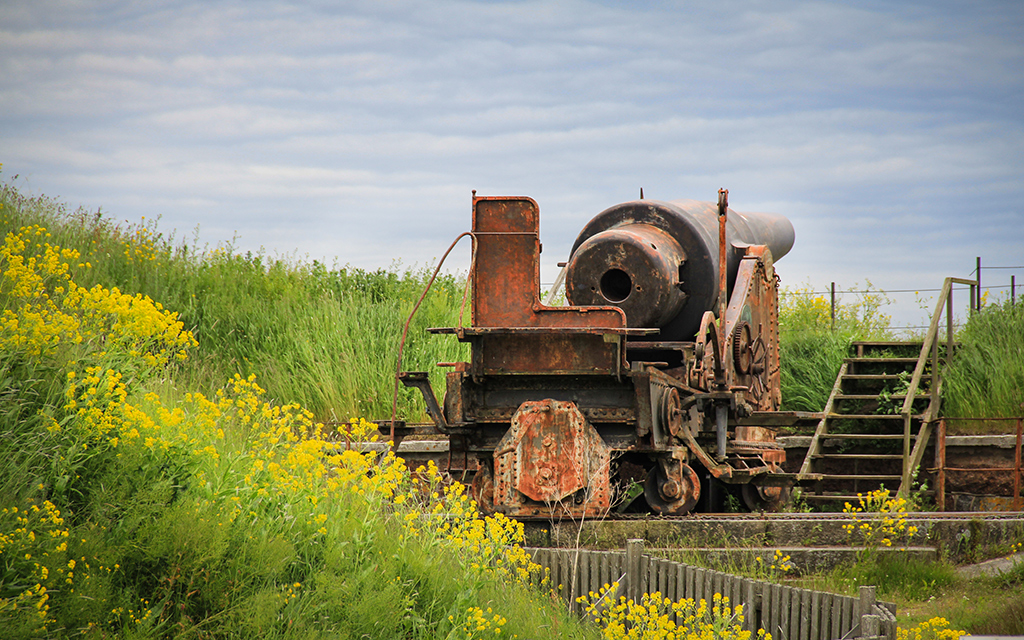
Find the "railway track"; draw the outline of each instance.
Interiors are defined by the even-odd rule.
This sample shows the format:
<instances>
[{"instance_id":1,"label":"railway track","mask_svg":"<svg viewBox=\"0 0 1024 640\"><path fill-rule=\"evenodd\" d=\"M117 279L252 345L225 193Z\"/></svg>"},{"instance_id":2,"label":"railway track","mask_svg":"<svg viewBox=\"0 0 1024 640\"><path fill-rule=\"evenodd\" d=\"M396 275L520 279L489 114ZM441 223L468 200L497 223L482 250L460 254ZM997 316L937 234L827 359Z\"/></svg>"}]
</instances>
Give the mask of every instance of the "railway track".
<instances>
[{"instance_id":1,"label":"railway track","mask_svg":"<svg viewBox=\"0 0 1024 640\"><path fill-rule=\"evenodd\" d=\"M540 517L523 521L527 545L541 547L623 549L628 539L644 539L649 547L670 553L675 549L685 548L718 558L739 555L744 563L778 550L790 557L798 570L826 569L852 557L862 549L844 528L852 523L866 522L874 526L888 515L868 513L854 514L838 512L784 512L776 513L758 512L754 513L693 513L683 516L660 516L649 514L612 513L607 518L578 520ZM1024 542L1024 512L989 511L983 512L940 512L926 511L901 514L916 533L897 540L891 549L882 548L880 552L924 559L947 557L956 561L988 556L995 550ZM398 452L411 468L432 460L442 468L449 468L456 480L465 468L461 460L449 460L447 441L401 441ZM387 450L389 443L365 443L357 446L365 450Z\"/></svg>"},{"instance_id":2,"label":"railway track","mask_svg":"<svg viewBox=\"0 0 1024 640\"><path fill-rule=\"evenodd\" d=\"M677 517L627 516L597 521L532 521L524 523L528 545L568 548L622 549L628 539L643 539L649 547L665 550L685 549L716 557L739 555L745 563L758 556L771 556L776 549L789 556L799 569L827 569L853 557L863 550L859 537L848 532L847 526L865 523L877 528L889 514L796 513L705 514ZM893 537L892 547L878 545L879 553L899 553L901 558L912 556L930 560L945 557L958 561L986 557L1024 541L1024 513L1016 512L916 512L898 515L905 518L904 533Z\"/></svg>"}]
</instances>

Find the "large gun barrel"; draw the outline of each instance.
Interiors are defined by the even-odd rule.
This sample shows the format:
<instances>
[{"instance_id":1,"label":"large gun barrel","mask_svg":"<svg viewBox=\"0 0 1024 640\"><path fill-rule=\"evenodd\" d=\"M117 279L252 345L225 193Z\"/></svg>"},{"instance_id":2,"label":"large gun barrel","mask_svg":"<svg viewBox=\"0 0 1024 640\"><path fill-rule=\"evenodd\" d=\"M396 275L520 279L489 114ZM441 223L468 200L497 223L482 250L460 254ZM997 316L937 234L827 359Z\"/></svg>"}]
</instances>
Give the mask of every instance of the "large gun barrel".
<instances>
[{"instance_id":1,"label":"large gun barrel","mask_svg":"<svg viewBox=\"0 0 1024 640\"><path fill-rule=\"evenodd\" d=\"M619 306L625 313L629 327L656 327L661 329L660 339L667 341L693 340L704 312L716 309L719 292L718 209L716 203L682 200L668 202L640 200L613 206L594 217L580 233L572 249L567 269L566 292L570 304L581 306ZM766 245L775 261L789 252L796 235L789 220L778 214L736 212L729 209L726 231L727 245L727 280L731 289L747 245Z\"/></svg>"}]
</instances>

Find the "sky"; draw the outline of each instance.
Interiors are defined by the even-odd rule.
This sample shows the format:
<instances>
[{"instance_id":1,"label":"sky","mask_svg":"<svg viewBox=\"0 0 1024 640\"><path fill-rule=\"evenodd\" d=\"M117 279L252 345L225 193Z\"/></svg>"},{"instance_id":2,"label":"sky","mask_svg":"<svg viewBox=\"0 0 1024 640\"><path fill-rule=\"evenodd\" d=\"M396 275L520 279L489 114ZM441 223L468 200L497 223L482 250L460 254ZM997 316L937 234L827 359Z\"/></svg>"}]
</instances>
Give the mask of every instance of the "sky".
<instances>
[{"instance_id":1,"label":"sky","mask_svg":"<svg viewBox=\"0 0 1024 640\"><path fill-rule=\"evenodd\" d=\"M0 0L0 178L31 195L49 195L130 223L158 220L160 230L213 247L231 241L235 249L354 267L431 266L458 234L469 229L471 194L532 196L541 206L542 281L551 282L585 222L607 207L636 198L716 200L718 188L728 188L734 210L783 213L796 227L796 245L776 266L786 287L888 290L895 324L925 324L928 292L949 276L972 277L979 255L991 297L1006 298L1011 275L1024 295L1024 1L816 2L802 0L653 2L388 0L321 2L191 0L167 1ZM468 267L468 246L450 258L453 270Z\"/></svg>"}]
</instances>

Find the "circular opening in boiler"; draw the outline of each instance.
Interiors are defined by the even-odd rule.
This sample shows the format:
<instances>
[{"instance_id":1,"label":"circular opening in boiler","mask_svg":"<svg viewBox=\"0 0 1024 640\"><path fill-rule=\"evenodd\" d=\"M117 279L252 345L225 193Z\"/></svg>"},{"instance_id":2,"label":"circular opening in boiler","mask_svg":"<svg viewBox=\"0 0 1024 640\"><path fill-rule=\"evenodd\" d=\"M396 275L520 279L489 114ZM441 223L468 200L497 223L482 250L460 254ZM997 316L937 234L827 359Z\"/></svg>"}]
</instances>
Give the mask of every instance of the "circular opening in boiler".
<instances>
[{"instance_id":1,"label":"circular opening in boiler","mask_svg":"<svg viewBox=\"0 0 1024 640\"><path fill-rule=\"evenodd\" d=\"M625 271L618 269L611 269L602 276L600 283L601 294L609 301L615 303L624 301L630 294L632 290L632 279Z\"/></svg>"}]
</instances>

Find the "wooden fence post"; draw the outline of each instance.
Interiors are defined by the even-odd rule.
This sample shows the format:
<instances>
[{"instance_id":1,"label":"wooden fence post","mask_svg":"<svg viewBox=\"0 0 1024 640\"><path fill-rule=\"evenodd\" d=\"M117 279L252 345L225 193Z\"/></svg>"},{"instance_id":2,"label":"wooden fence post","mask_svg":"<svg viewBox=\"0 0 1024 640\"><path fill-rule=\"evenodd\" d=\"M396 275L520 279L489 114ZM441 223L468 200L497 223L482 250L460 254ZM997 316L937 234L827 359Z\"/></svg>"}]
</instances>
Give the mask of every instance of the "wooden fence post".
<instances>
[{"instance_id":1,"label":"wooden fence post","mask_svg":"<svg viewBox=\"0 0 1024 640\"><path fill-rule=\"evenodd\" d=\"M860 638L877 638L881 636L881 617L877 615L864 615L861 619L861 629Z\"/></svg>"},{"instance_id":2,"label":"wooden fence post","mask_svg":"<svg viewBox=\"0 0 1024 640\"><path fill-rule=\"evenodd\" d=\"M874 615L874 610L876 602L876 586L859 586L859 599L854 619L860 623L860 632L857 637L872 637L877 636L880 623L880 618ZM868 624L874 624L875 633L868 633L867 628ZM873 622L868 621L873 618Z\"/></svg>"},{"instance_id":3,"label":"wooden fence post","mask_svg":"<svg viewBox=\"0 0 1024 640\"><path fill-rule=\"evenodd\" d=\"M628 539L626 546L625 587L624 591L627 598L639 603L641 599L644 586L642 580L641 560L643 555L644 539Z\"/></svg>"}]
</instances>

